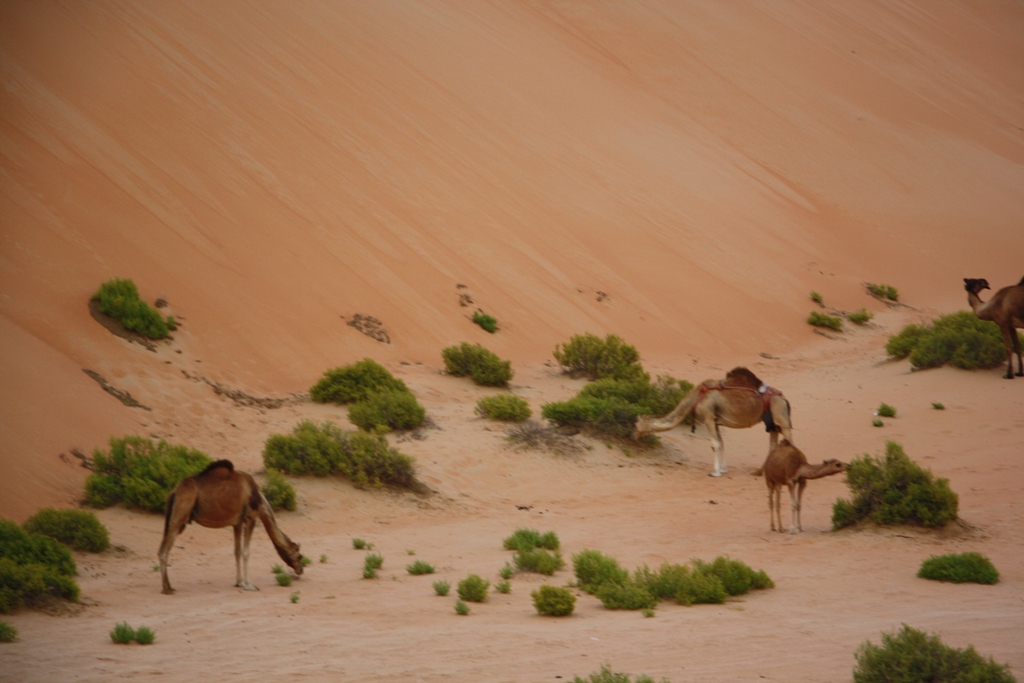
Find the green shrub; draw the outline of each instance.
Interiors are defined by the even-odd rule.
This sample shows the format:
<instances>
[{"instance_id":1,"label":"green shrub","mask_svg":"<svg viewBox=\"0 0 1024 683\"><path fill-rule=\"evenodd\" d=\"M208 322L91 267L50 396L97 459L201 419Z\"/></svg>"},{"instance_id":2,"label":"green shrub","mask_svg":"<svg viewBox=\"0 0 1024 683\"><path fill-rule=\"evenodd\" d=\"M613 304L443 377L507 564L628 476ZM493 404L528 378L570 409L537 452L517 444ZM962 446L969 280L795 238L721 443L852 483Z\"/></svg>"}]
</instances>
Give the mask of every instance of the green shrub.
<instances>
[{"instance_id":1,"label":"green shrub","mask_svg":"<svg viewBox=\"0 0 1024 683\"><path fill-rule=\"evenodd\" d=\"M57 540L40 534L29 533L10 520L0 519L0 613L10 613L24 605L34 605L49 597L58 597L77 602L80 588L72 577L76 574L76 566L70 550Z\"/></svg>"},{"instance_id":2,"label":"green shrub","mask_svg":"<svg viewBox=\"0 0 1024 683\"><path fill-rule=\"evenodd\" d=\"M719 556L709 564L700 560L694 560L695 572L713 575L720 579L724 589L728 595L732 596L744 594L754 589L774 588L774 584L763 570L755 571L743 562L732 560L725 556Z\"/></svg>"},{"instance_id":3,"label":"green shrub","mask_svg":"<svg viewBox=\"0 0 1024 683\"><path fill-rule=\"evenodd\" d=\"M841 331L842 327L842 322L841 318L816 311L812 311L808 316L807 323L813 326L829 328L834 330Z\"/></svg>"},{"instance_id":4,"label":"green shrub","mask_svg":"<svg viewBox=\"0 0 1024 683\"><path fill-rule=\"evenodd\" d=\"M568 343L556 345L553 356L567 372L578 373L594 379L599 379L608 377L618 379L636 379L645 375L640 362L640 357L635 347L626 344L618 336L610 334L603 340L594 334L587 333L583 335L574 335Z\"/></svg>"},{"instance_id":5,"label":"green shrub","mask_svg":"<svg viewBox=\"0 0 1024 683\"><path fill-rule=\"evenodd\" d=\"M873 284L869 283L867 286L867 291L876 297L893 301L898 301L898 290L893 286L885 284Z\"/></svg>"},{"instance_id":6,"label":"green shrub","mask_svg":"<svg viewBox=\"0 0 1024 683\"><path fill-rule=\"evenodd\" d=\"M16 628L4 621L0 621L0 642L13 642L17 640L18 632Z\"/></svg>"},{"instance_id":7,"label":"green shrub","mask_svg":"<svg viewBox=\"0 0 1024 683\"><path fill-rule=\"evenodd\" d=\"M971 582L990 585L999 582L999 573L987 557L977 552L965 552L967 553L932 556L923 562L917 574L919 578L955 583Z\"/></svg>"},{"instance_id":8,"label":"green shrub","mask_svg":"<svg viewBox=\"0 0 1024 683\"><path fill-rule=\"evenodd\" d=\"M564 560L558 551L552 552L539 548L528 550L518 550L513 557L513 561L518 571L529 571L551 576L556 571L564 567Z\"/></svg>"},{"instance_id":9,"label":"green shrub","mask_svg":"<svg viewBox=\"0 0 1024 683\"><path fill-rule=\"evenodd\" d=\"M92 506L102 508L121 502L128 508L138 507L151 512L164 512L167 496L183 478L196 475L213 462L204 452L181 445L171 445L163 440L155 442L151 439L134 436L121 438L111 437L109 454L96 449L93 456L94 471L86 480L86 500Z\"/></svg>"},{"instance_id":10,"label":"green shrub","mask_svg":"<svg viewBox=\"0 0 1024 683\"><path fill-rule=\"evenodd\" d=\"M695 559L692 568L682 565L664 563L657 572L643 566L635 571L633 581L636 585L645 587L656 599L673 599L682 604L689 605L697 603L722 603L727 595L740 595L755 589L771 588L775 585L763 570L755 571L743 562L720 556L710 563Z\"/></svg>"},{"instance_id":11,"label":"green shrub","mask_svg":"<svg viewBox=\"0 0 1024 683\"><path fill-rule=\"evenodd\" d=\"M864 325L873 318L873 314L862 308L861 310L848 314L846 318L853 323L859 325Z\"/></svg>"},{"instance_id":12,"label":"green shrub","mask_svg":"<svg viewBox=\"0 0 1024 683\"><path fill-rule=\"evenodd\" d=\"M371 550L373 546L368 546L368 543L364 539L358 538L353 538L352 540L353 548L359 550L370 548Z\"/></svg>"},{"instance_id":13,"label":"green shrub","mask_svg":"<svg viewBox=\"0 0 1024 683\"><path fill-rule=\"evenodd\" d=\"M895 418L897 410L892 406L888 404L883 402L881 403L876 412L878 416L882 417L891 418Z\"/></svg>"},{"instance_id":14,"label":"green shrub","mask_svg":"<svg viewBox=\"0 0 1024 683\"><path fill-rule=\"evenodd\" d=\"M77 568L71 552L67 546L52 538L39 534L27 532L11 520L0 519L0 558L6 558L19 565L40 565L64 576L74 576L77 572Z\"/></svg>"},{"instance_id":15,"label":"green shrub","mask_svg":"<svg viewBox=\"0 0 1024 683\"><path fill-rule=\"evenodd\" d=\"M630 610L648 609L656 606L658 598L644 585L628 580L623 583L606 582L600 585L594 594L602 603L605 608L615 610L619 609Z\"/></svg>"},{"instance_id":16,"label":"green shrub","mask_svg":"<svg viewBox=\"0 0 1024 683\"><path fill-rule=\"evenodd\" d=\"M652 570L645 565L634 570L633 583L644 587L659 600L674 599L690 572L690 568L684 565L677 564L663 563L658 571Z\"/></svg>"},{"instance_id":17,"label":"green shrub","mask_svg":"<svg viewBox=\"0 0 1024 683\"><path fill-rule=\"evenodd\" d=\"M885 348L887 353L894 358L908 358L914 368L938 367L947 363L963 369L993 368L1006 361L1005 349L999 327L993 322L980 319L970 311L961 311L956 313L945 315L933 321L931 325L908 325L898 334L889 338Z\"/></svg>"},{"instance_id":18,"label":"green shrub","mask_svg":"<svg viewBox=\"0 0 1024 683\"><path fill-rule=\"evenodd\" d=\"M376 574L383 564L383 557L377 553L370 553L365 556L364 563L363 577L367 579L376 578Z\"/></svg>"},{"instance_id":19,"label":"green shrub","mask_svg":"<svg viewBox=\"0 0 1024 683\"><path fill-rule=\"evenodd\" d=\"M328 402L342 404L363 401L375 394L385 392L396 392L410 393L403 381L394 377L388 370L372 359L366 358L361 361L347 366L335 368L326 371L319 381L310 389L310 396L313 401L324 403Z\"/></svg>"},{"instance_id":20,"label":"green shrub","mask_svg":"<svg viewBox=\"0 0 1024 683\"><path fill-rule=\"evenodd\" d=\"M76 550L95 552L101 552L109 547L109 532L92 511L69 509L59 510L49 507L38 511L22 525L24 530L30 533L37 533L54 539Z\"/></svg>"},{"instance_id":21,"label":"green shrub","mask_svg":"<svg viewBox=\"0 0 1024 683\"><path fill-rule=\"evenodd\" d=\"M126 622L121 622L116 625L109 635L113 642L119 644L129 644L135 637L135 630Z\"/></svg>"},{"instance_id":22,"label":"green shrub","mask_svg":"<svg viewBox=\"0 0 1024 683\"><path fill-rule=\"evenodd\" d=\"M643 412L639 407L619 402L577 396L567 401L542 404L541 411L543 416L557 425L580 428L589 428L601 433L623 439L627 438L633 433L636 419Z\"/></svg>"},{"instance_id":23,"label":"green shrub","mask_svg":"<svg viewBox=\"0 0 1024 683\"><path fill-rule=\"evenodd\" d=\"M856 664L853 670L853 683L929 683L934 681L1004 683L1012 683L1016 680L1010 673L1008 666L996 664L992 658L985 659L970 646L964 650L953 648L942 643L937 635L931 635L903 624L901 630L894 634L882 633L882 646L865 641L855 653Z\"/></svg>"},{"instance_id":24,"label":"green shrub","mask_svg":"<svg viewBox=\"0 0 1024 683\"><path fill-rule=\"evenodd\" d=\"M884 426L884 422L880 419L876 418L872 420L872 425L876 427L880 427Z\"/></svg>"},{"instance_id":25,"label":"green shrub","mask_svg":"<svg viewBox=\"0 0 1024 683\"><path fill-rule=\"evenodd\" d=\"M475 412L479 416L497 420L513 422L521 422L527 420L532 414L529 404L521 397L510 394L498 394L493 396L483 397L477 403Z\"/></svg>"},{"instance_id":26,"label":"green shrub","mask_svg":"<svg viewBox=\"0 0 1024 683\"><path fill-rule=\"evenodd\" d=\"M536 590L531 592L534 606L539 614L551 616L567 616L572 614L575 606L576 597L568 588L542 585Z\"/></svg>"},{"instance_id":27,"label":"green shrub","mask_svg":"<svg viewBox=\"0 0 1024 683\"><path fill-rule=\"evenodd\" d=\"M99 289L91 298L96 301L101 312L117 320L127 329L152 339L162 339L167 337L169 330L177 328L173 318L168 321L155 309L140 299L136 285L131 279L114 278L101 284Z\"/></svg>"},{"instance_id":28,"label":"green shrub","mask_svg":"<svg viewBox=\"0 0 1024 683\"><path fill-rule=\"evenodd\" d=\"M593 673L586 679L575 676L572 683L656 683L651 677L641 674L634 679L628 674L613 671L608 664L601 666L599 672ZM661 683L669 683L668 679L663 679Z\"/></svg>"},{"instance_id":29,"label":"green shrub","mask_svg":"<svg viewBox=\"0 0 1024 683\"><path fill-rule=\"evenodd\" d=\"M495 585L495 590L500 593L507 594L511 592L511 584L508 580L504 580L499 582Z\"/></svg>"},{"instance_id":30,"label":"green shrub","mask_svg":"<svg viewBox=\"0 0 1024 683\"><path fill-rule=\"evenodd\" d=\"M509 536L503 540L503 549L510 550L528 551L537 548L542 548L550 550L558 550L560 547L560 542L557 535L554 531L550 531L543 534L536 530L524 527L518 529Z\"/></svg>"},{"instance_id":31,"label":"green shrub","mask_svg":"<svg viewBox=\"0 0 1024 683\"><path fill-rule=\"evenodd\" d=\"M275 573L275 579L279 586L285 587L290 586L293 580L291 575L285 572Z\"/></svg>"},{"instance_id":32,"label":"green shrub","mask_svg":"<svg viewBox=\"0 0 1024 683\"><path fill-rule=\"evenodd\" d=\"M494 334L497 330L497 321L494 317L487 314L480 310L473 312L472 321L488 332Z\"/></svg>"},{"instance_id":33,"label":"green shrub","mask_svg":"<svg viewBox=\"0 0 1024 683\"><path fill-rule=\"evenodd\" d=\"M475 574L470 574L468 577L458 582L456 589L460 599L470 602L482 602L486 600L488 590L490 582Z\"/></svg>"},{"instance_id":34,"label":"green shrub","mask_svg":"<svg viewBox=\"0 0 1024 683\"><path fill-rule=\"evenodd\" d=\"M446 580L439 580L432 583L436 594L439 596L447 596L450 590L450 583Z\"/></svg>"},{"instance_id":35,"label":"green shrub","mask_svg":"<svg viewBox=\"0 0 1024 683\"><path fill-rule=\"evenodd\" d=\"M887 441L885 458L877 460L866 454L861 458L854 458L847 468L845 479L853 496L852 501L838 499L833 506L832 529L839 529L867 518L879 524L907 524L931 527L940 527L957 518L958 495L949 489L948 480L943 478L936 479L929 471L912 462L898 443Z\"/></svg>"},{"instance_id":36,"label":"green shrub","mask_svg":"<svg viewBox=\"0 0 1024 683\"><path fill-rule=\"evenodd\" d=\"M945 408L944 404L940 402L932 402L931 406L932 404L933 409L938 410L944 410Z\"/></svg>"},{"instance_id":37,"label":"green shrub","mask_svg":"<svg viewBox=\"0 0 1024 683\"><path fill-rule=\"evenodd\" d=\"M503 579L509 579L514 573L514 568L507 562L499 571L499 576Z\"/></svg>"},{"instance_id":38,"label":"green shrub","mask_svg":"<svg viewBox=\"0 0 1024 683\"><path fill-rule=\"evenodd\" d=\"M135 632L134 637L139 644L144 645L152 644L155 639L155 633L149 628L145 626L140 626Z\"/></svg>"},{"instance_id":39,"label":"green shrub","mask_svg":"<svg viewBox=\"0 0 1024 683\"><path fill-rule=\"evenodd\" d=\"M461 600L457 600L454 607L457 614L463 616L470 614L470 608L466 603Z\"/></svg>"},{"instance_id":40,"label":"green shrub","mask_svg":"<svg viewBox=\"0 0 1024 683\"><path fill-rule=\"evenodd\" d=\"M274 510L282 510L295 511L297 506L297 499L295 489L278 470L268 469L266 473L267 481L260 489Z\"/></svg>"},{"instance_id":41,"label":"green shrub","mask_svg":"<svg viewBox=\"0 0 1024 683\"><path fill-rule=\"evenodd\" d=\"M409 564L406 568L409 574L414 575L421 575L434 573L435 568L430 564L420 560L418 560L413 563Z\"/></svg>"},{"instance_id":42,"label":"green shrub","mask_svg":"<svg viewBox=\"0 0 1024 683\"><path fill-rule=\"evenodd\" d=\"M629 573L619 565L618 561L598 551L586 549L572 556L575 577L580 588L586 592L594 594L600 586L606 583L610 583L622 585L629 581Z\"/></svg>"},{"instance_id":43,"label":"green shrub","mask_svg":"<svg viewBox=\"0 0 1024 683\"><path fill-rule=\"evenodd\" d=\"M810 294L810 299L814 302L820 305L823 305L823 298L821 294L816 291L812 290Z\"/></svg>"},{"instance_id":44,"label":"green shrub","mask_svg":"<svg viewBox=\"0 0 1024 683\"><path fill-rule=\"evenodd\" d=\"M686 605L701 604L719 604L723 603L727 594L721 579L714 574L697 571L692 571L680 577L674 599L680 604Z\"/></svg>"},{"instance_id":45,"label":"green shrub","mask_svg":"<svg viewBox=\"0 0 1024 683\"><path fill-rule=\"evenodd\" d=\"M405 455L390 447L384 435L352 431L343 431L336 425L328 421L318 425L310 421L304 421L295 426L291 435L272 435L266 441L263 454L264 466L291 474L312 474L320 476L336 473L351 479L357 487L375 487L388 486L410 488L417 487L412 457Z\"/></svg>"},{"instance_id":46,"label":"green shrub","mask_svg":"<svg viewBox=\"0 0 1024 683\"><path fill-rule=\"evenodd\" d=\"M289 596L289 599L292 604L296 604L299 600L300 598L300 594L297 590L296 592L292 592Z\"/></svg>"},{"instance_id":47,"label":"green shrub","mask_svg":"<svg viewBox=\"0 0 1024 683\"><path fill-rule=\"evenodd\" d=\"M349 420L359 428L366 431L386 431L404 429L413 429L421 425L426 417L426 412L412 393L391 391L375 394L364 400L350 405L348 409Z\"/></svg>"},{"instance_id":48,"label":"green shrub","mask_svg":"<svg viewBox=\"0 0 1024 683\"><path fill-rule=\"evenodd\" d=\"M463 342L461 345L448 347L442 350L442 357L444 361L446 372L454 376L470 376L476 384L486 386L506 386L514 374L511 368L511 361L503 361L495 354L481 345Z\"/></svg>"}]
</instances>

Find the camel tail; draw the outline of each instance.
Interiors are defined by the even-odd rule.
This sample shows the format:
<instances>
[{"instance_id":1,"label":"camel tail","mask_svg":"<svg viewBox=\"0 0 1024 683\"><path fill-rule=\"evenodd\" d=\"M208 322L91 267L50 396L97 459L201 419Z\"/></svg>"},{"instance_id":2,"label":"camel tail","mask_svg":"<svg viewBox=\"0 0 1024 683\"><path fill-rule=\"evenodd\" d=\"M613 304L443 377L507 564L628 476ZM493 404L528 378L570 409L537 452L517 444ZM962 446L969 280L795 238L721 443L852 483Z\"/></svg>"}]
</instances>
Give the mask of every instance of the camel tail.
<instances>
[{"instance_id":1,"label":"camel tail","mask_svg":"<svg viewBox=\"0 0 1024 683\"><path fill-rule=\"evenodd\" d=\"M690 390L670 413L661 418L652 420L652 426L656 429L670 429L684 420L694 409L697 404L704 395L703 385L697 385Z\"/></svg>"}]
</instances>

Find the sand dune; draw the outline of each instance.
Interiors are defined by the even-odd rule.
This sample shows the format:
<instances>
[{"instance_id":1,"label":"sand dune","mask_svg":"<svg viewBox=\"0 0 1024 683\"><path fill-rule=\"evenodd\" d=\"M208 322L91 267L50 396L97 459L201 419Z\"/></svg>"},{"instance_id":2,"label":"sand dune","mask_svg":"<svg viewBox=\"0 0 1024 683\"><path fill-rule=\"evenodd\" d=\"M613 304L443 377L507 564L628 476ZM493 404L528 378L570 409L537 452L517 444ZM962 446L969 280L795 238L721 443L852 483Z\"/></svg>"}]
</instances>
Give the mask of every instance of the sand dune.
<instances>
[{"instance_id":1,"label":"sand dune","mask_svg":"<svg viewBox=\"0 0 1024 683\"><path fill-rule=\"evenodd\" d=\"M156 518L114 509L100 514L128 555L80 559L88 607L68 648L67 621L30 613L14 617L24 641L3 649L0 679L210 674L201 657L175 670L167 662L194 647L224 663L221 678L252 672L416 680L539 680L594 671L601 661L673 679L847 680L858 643L908 619L1020 668L1022 539L1013 495L1021 490L1021 382L949 370L909 375L905 364L884 365L884 339L901 325L967 307L961 277L986 277L996 288L1020 280L1024 192L1024 8L1013 2L678 3L424 2L400 3L3 3L0 7L0 440L0 514L21 521L42 505L74 505L86 473L68 451L103 447L109 437L135 433L185 442L256 471L264 438L304 417L344 421L344 411L295 402L276 409L245 408L211 391L214 384L267 398L305 393L324 369L370 356L407 380L442 429L423 442L402 442L440 496L423 511L407 500L322 482L301 481L302 511L282 522L333 559L295 610L274 591L236 596L224 537L203 530L188 534L174 568L191 596L163 601L149 567L158 540ZM635 462L617 450L569 462L508 454L497 431L471 415L480 389L439 374L443 346L478 341L516 365L515 391L538 407L579 389L550 366L553 346L583 332L618 334L638 348L648 368L697 381L745 363L792 395L800 443L813 459L877 451L892 437L952 482L979 537L945 540L826 535L829 502L844 490L838 478L810 486L812 533L795 540L767 538L762 483L749 477L706 482L707 443L678 432L659 454ZM681 610L640 622L593 607L569 629L530 617L527 586L513 593L514 619L497 605L451 627L424 590L353 581L348 536L374 532L394 555L422 542L445 548L451 577L501 566L492 542L524 519L558 526L572 549L604 544L630 565L727 552L768 566L781 588L700 623L706 612ZM102 280L132 277L147 300L163 297L182 324L173 341L150 351L113 336L91 318L85 304ZM863 604L826 588L879 592L877 576L915 569L922 552L977 543L1005 570L1003 585L959 592L900 579ZM162 647L108 657L104 633L131 604L157 626ZM805 322L813 289L835 309L875 312L874 327L823 340ZM845 621L824 649L798 648L795 665L762 663L784 627L812 639L836 625L824 608ZM763 455L764 435L750 430L725 436L739 465L753 467ZM891 398L911 411L882 434L864 412ZM255 636L223 636L221 599L237 604L236 623L261 622ZM906 306L892 309L865 294L866 281L894 284ZM125 407L82 370L92 370L151 409ZM406 600L422 600L397 642L386 631ZM798 608L782 587L808 581L823 587ZM499 319L500 332L489 336L468 319L477 307ZM356 316L378 320L387 343L359 332ZM453 628L443 646L416 631ZM294 628L278 652L267 653L285 623ZM459 639L479 654L459 665ZM934 399L952 407L942 415L923 410ZM319 607L333 593L344 612ZM518 501L533 501L530 515L516 515ZM520 675L508 662L531 660Z\"/></svg>"}]
</instances>

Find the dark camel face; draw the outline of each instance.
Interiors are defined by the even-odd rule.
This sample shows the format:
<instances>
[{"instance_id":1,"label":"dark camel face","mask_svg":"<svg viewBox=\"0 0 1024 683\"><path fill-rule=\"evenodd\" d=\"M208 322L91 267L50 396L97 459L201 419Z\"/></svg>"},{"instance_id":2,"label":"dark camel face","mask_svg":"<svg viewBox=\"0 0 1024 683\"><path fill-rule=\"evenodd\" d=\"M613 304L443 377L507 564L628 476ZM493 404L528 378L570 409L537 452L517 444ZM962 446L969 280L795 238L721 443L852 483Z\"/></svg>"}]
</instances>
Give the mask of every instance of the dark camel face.
<instances>
[{"instance_id":1,"label":"dark camel face","mask_svg":"<svg viewBox=\"0 0 1024 683\"><path fill-rule=\"evenodd\" d=\"M289 548L278 552L288 565L294 570L297 575L302 575L304 567L302 561L303 557L300 552L300 545L289 540Z\"/></svg>"},{"instance_id":2,"label":"dark camel face","mask_svg":"<svg viewBox=\"0 0 1024 683\"><path fill-rule=\"evenodd\" d=\"M834 470L834 473L840 473L846 470L847 465L837 459L828 459L823 462L824 465L828 465L830 468Z\"/></svg>"},{"instance_id":3,"label":"dark camel face","mask_svg":"<svg viewBox=\"0 0 1024 683\"><path fill-rule=\"evenodd\" d=\"M976 294L986 289L990 289L989 283L983 278L978 279L972 278L964 278L965 286L965 290L971 293Z\"/></svg>"}]
</instances>

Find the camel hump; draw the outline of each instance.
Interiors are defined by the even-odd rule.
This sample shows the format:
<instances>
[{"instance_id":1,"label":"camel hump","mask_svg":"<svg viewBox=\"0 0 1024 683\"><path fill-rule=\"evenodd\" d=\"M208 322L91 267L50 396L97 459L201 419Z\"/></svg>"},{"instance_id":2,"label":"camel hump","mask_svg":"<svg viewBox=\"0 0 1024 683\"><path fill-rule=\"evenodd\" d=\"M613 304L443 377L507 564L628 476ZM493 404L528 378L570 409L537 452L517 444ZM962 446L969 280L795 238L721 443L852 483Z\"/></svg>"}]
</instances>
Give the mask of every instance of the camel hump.
<instances>
[{"instance_id":1,"label":"camel hump","mask_svg":"<svg viewBox=\"0 0 1024 683\"><path fill-rule=\"evenodd\" d=\"M214 462L209 465L201 472L197 476L202 476L221 468L228 470L230 472L234 471L233 463L229 460L225 459L221 459Z\"/></svg>"},{"instance_id":2,"label":"camel hump","mask_svg":"<svg viewBox=\"0 0 1024 683\"><path fill-rule=\"evenodd\" d=\"M1018 286L1024 286L1024 277L1022 277L1022 278L1018 284Z\"/></svg>"},{"instance_id":3,"label":"camel hump","mask_svg":"<svg viewBox=\"0 0 1024 683\"><path fill-rule=\"evenodd\" d=\"M734 386L745 387L756 390L760 389L763 383L755 374L746 367L738 366L729 371L726 376L725 382L725 386Z\"/></svg>"}]
</instances>

